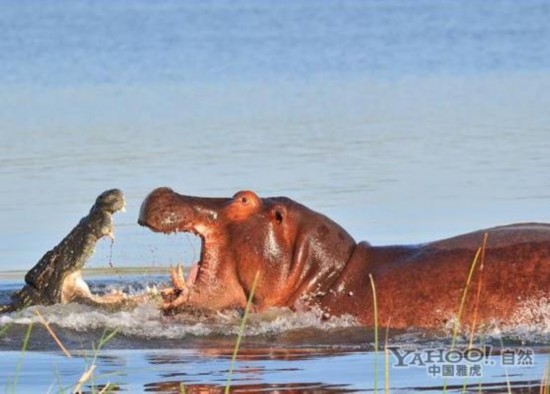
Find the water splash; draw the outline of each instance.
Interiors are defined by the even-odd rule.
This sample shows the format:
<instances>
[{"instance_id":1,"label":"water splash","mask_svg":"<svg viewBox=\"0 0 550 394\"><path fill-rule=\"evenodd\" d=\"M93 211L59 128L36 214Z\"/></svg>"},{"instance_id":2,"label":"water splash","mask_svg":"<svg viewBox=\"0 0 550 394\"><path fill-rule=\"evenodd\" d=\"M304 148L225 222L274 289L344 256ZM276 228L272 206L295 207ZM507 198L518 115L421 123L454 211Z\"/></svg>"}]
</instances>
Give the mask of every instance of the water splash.
<instances>
[{"instance_id":1,"label":"water splash","mask_svg":"<svg viewBox=\"0 0 550 394\"><path fill-rule=\"evenodd\" d=\"M510 315L506 322L498 321L495 320L487 322L481 326L476 328L476 333L473 342L488 341L499 344L503 341L507 343L515 343L539 345L548 345L550 342L550 300L546 297L534 297L522 301L515 310L510 311ZM441 337L450 337L453 333L457 318L456 316L451 316L441 330ZM457 334L457 343L469 343L471 333L469 325L463 325Z\"/></svg>"},{"instance_id":2,"label":"water splash","mask_svg":"<svg viewBox=\"0 0 550 394\"><path fill-rule=\"evenodd\" d=\"M183 339L189 335L198 336L231 336L236 334L240 317L239 313L232 311L200 316L183 313L172 317L163 316L155 302L147 302L130 311L119 311L113 313L77 304L57 305L45 307L41 306L37 307L49 323L61 328L82 332L97 330L118 330L121 334L144 338ZM264 312L252 314L245 330L245 336L277 335L290 331L304 329L328 330L356 326L355 320L349 316L322 321L320 311L314 311L297 314L285 308L273 308ZM40 323L32 307L17 315L5 315L0 317L0 325L16 324L25 325L32 323Z\"/></svg>"},{"instance_id":3,"label":"water splash","mask_svg":"<svg viewBox=\"0 0 550 394\"><path fill-rule=\"evenodd\" d=\"M109 252L108 260L108 264L110 268L114 268L113 261L113 251L115 239L112 236L110 239Z\"/></svg>"},{"instance_id":4,"label":"water splash","mask_svg":"<svg viewBox=\"0 0 550 394\"><path fill-rule=\"evenodd\" d=\"M138 342L149 339L164 340L198 338L228 337L236 335L241 317L239 311L228 311L208 314L194 313L184 313L173 316L164 316L153 299L130 311L111 312L77 304L42 306L37 307L48 322L62 330L84 333L107 330L117 330L123 335L133 338ZM272 308L259 313L250 314L244 335L250 338L292 338L295 343L315 344L334 343L364 343L372 341L372 330L359 325L352 316L333 317L327 320L323 318L320 310L296 313L286 308ZM495 324L486 325L480 332L478 339L498 341L502 338L506 341L547 345L550 340L550 304L548 299L540 298L525 301L504 326ZM96 279L90 282L90 287L94 294L105 294L115 291L122 291L130 295L143 294L148 287L162 286L166 278L153 276L146 279L138 277L121 282L115 279ZM410 342L423 343L431 341L446 341L452 331L453 320L449 319L447 330L443 327L438 332L414 329L393 333L390 338L392 342ZM32 308L20 312L0 316L0 327L8 325L27 325L31 323L39 323ZM469 342L469 330L465 329L459 335L458 342Z\"/></svg>"},{"instance_id":5,"label":"water splash","mask_svg":"<svg viewBox=\"0 0 550 394\"><path fill-rule=\"evenodd\" d=\"M507 323L502 328L493 330L493 334L507 338L509 340L519 341L523 343L527 343L546 344L550 343L550 300L544 296L540 298L532 298L522 301L516 311L512 313Z\"/></svg>"}]
</instances>

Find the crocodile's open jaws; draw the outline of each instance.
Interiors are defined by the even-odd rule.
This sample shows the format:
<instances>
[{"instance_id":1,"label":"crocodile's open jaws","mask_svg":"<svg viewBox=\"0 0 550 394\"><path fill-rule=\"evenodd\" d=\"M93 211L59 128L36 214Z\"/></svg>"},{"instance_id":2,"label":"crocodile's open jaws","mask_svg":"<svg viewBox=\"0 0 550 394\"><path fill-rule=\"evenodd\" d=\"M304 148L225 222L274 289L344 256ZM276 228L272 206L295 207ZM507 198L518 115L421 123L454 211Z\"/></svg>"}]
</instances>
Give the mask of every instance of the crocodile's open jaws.
<instances>
[{"instance_id":1,"label":"crocodile's open jaws","mask_svg":"<svg viewBox=\"0 0 550 394\"><path fill-rule=\"evenodd\" d=\"M33 305L51 305L59 303L77 302L117 309L134 305L137 297L129 297L119 292L101 296L92 294L82 276L82 269L93 253L98 240L106 236L113 238L114 229L112 216L115 212L124 210L125 200L122 191L113 189L105 192L98 196L88 215L83 218L59 244L45 254L40 260L25 276L25 286L11 295L11 304L5 305L0 305L0 313L12 312Z\"/></svg>"}]
</instances>

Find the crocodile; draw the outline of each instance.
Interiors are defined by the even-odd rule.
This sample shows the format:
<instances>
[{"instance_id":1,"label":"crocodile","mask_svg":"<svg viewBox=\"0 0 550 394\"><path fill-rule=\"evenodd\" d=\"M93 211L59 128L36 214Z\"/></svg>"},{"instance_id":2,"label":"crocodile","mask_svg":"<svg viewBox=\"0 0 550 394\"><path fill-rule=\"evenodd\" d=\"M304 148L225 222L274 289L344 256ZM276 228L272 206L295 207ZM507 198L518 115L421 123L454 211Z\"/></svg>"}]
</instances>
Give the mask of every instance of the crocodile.
<instances>
[{"instance_id":1,"label":"crocodile","mask_svg":"<svg viewBox=\"0 0 550 394\"><path fill-rule=\"evenodd\" d=\"M92 294L88 286L82 277L82 269L92 255L99 240L104 237L114 238L113 214L118 211L124 211L125 201L123 192L117 188L106 191L99 195L90 210L59 244L45 254L32 269L27 272L24 279L25 283L22 288L11 295L11 302L6 305L0 305L0 313L13 312L34 305L51 305L61 303L77 302L94 306L101 306L118 309L135 304L135 299L119 292L100 296Z\"/></svg>"}]
</instances>

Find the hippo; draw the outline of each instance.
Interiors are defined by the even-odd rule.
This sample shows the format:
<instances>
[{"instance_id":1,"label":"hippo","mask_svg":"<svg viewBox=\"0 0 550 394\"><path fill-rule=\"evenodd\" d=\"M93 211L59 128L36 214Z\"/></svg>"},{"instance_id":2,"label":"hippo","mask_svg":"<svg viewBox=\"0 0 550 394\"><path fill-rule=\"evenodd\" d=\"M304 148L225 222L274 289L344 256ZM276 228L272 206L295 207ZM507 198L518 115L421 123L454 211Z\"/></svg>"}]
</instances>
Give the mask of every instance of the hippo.
<instances>
[{"instance_id":1,"label":"hippo","mask_svg":"<svg viewBox=\"0 0 550 394\"><path fill-rule=\"evenodd\" d=\"M11 302L6 305L0 305L0 313L13 312L34 305L50 305L61 303L77 302L96 306L113 307L118 309L133 305L136 300L121 293L115 293L99 296L91 293L88 286L82 277L82 269L93 253L97 242L105 236L114 238L113 214L118 211L123 211L125 207L125 200L122 191L118 189L111 189L100 194L89 211L60 243L44 255L38 262L25 276L25 284L22 288L11 295Z\"/></svg>"},{"instance_id":2,"label":"hippo","mask_svg":"<svg viewBox=\"0 0 550 394\"><path fill-rule=\"evenodd\" d=\"M331 219L287 197L261 198L252 191L240 191L230 198L206 198L181 195L166 187L153 190L141 205L138 224L161 233L186 232L195 234L203 241L199 261L191 269L186 279L178 269L172 272L173 288L164 294L163 308L168 314L190 309L211 311L245 307L257 274L257 283L251 299L253 309L258 312L271 307L285 307L297 311L318 310L324 318L351 315L360 325L375 325L374 303L376 298L378 324L395 328L441 328L459 318L466 324L507 324L513 319L527 323L542 318L534 313L523 313L538 303L546 303L550 292L550 225L539 223L514 224L481 230L442 240L414 245L374 246L365 241L357 243L351 235Z\"/></svg>"}]
</instances>

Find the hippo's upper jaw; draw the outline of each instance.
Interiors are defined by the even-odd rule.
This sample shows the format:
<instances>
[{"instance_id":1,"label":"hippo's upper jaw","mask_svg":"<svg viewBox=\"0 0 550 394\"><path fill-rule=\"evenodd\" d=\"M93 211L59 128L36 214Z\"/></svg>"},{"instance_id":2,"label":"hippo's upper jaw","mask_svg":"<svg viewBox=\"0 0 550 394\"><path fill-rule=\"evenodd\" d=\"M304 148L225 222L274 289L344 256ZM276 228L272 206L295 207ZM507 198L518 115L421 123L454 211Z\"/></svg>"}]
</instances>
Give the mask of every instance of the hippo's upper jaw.
<instances>
[{"instance_id":1,"label":"hippo's upper jaw","mask_svg":"<svg viewBox=\"0 0 550 394\"><path fill-rule=\"evenodd\" d=\"M169 188L159 188L150 193L143 202L140 208L138 220L139 225L147 227L153 231L158 232L169 233L177 231L175 225L175 218L171 215L162 215L168 206L173 206L172 199L172 195L173 191Z\"/></svg>"},{"instance_id":2,"label":"hippo's upper jaw","mask_svg":"<svg viewBox=\"0 0 550 394\"><path fill-rule=\"evenodd\" d=\"M191 232L203 237L217 218L219 205L225 203L228 199L204 198L197 198L181 195L176 193L170 188L165 187L156 189L147 196L141 206L138 221L140 225L145 226L156 232L170 233L175 232Z\"/></svg>"}]
</instances>

